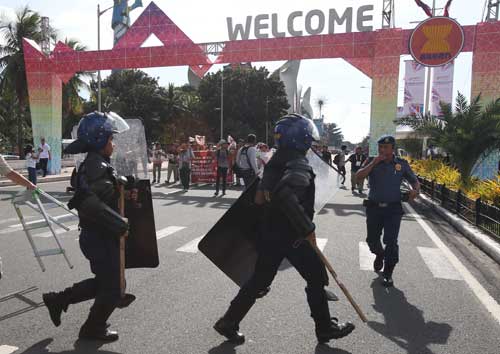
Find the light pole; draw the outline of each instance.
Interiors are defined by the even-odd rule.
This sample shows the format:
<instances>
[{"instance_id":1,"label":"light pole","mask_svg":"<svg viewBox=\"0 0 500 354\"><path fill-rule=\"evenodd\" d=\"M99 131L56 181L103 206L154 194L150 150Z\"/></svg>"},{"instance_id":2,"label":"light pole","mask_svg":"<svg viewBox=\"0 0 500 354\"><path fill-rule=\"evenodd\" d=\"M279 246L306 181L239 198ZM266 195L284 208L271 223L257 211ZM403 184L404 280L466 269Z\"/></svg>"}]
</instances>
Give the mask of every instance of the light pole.
<instances>
[{"instance_id":1,"label":"light pole","mask_svg":"<svg viewBox=\"0 0 500 354\"><path fill-rule=\"evenodd\" d=\"M98 51L100 51L100 17L106 12L114 8L114 5L102 11L100 9L100 4L98 4L97 7L97 33L98 31L97 41ZM99 69L98 71L98 111L101 112L102 108L102 104L101 85L101 73Z\"/></svg>"}]
</instances>

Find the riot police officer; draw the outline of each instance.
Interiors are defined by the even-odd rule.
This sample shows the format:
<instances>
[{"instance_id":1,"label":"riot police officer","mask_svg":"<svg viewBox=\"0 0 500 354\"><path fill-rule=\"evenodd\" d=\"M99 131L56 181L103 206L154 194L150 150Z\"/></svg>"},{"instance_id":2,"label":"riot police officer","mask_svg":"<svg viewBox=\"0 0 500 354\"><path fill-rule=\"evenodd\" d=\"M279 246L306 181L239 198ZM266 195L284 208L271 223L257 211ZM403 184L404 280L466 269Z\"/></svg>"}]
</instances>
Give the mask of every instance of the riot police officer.
<instances>
[{"instance_id":1,"label":"riot police officer","mask_svg":"<svg viewBox=\"0 0 500 354\"><path fill-rule=\"evenodd\" d=\"M95 300L88 317L78 334L80 339L102 340L110 342L118 339L117 332L108 330L107 320L121 300L120 283L120 261L119 238L128 228L127 220L121 217L118 211L119 192L117 187L118 177L110 163L110 157L113 151L113 134L128 130L128 124L117 115L94 112L83 117L79 123L77 140L65 150L70 153L87 153L86 159L79 167L74 184L75 194L69 204L69 208L76 208L79 215L81 232L79 240L81 250L90 263L90 268L95 277L77 283L61 292L43 294L43 300L49 311L50 316L55 326L60 326L62 311L66 312L69 305L93 299Z\"/></svg>"},{"instance_id":2,"label":"riot police officer","mask_svg":"<svg viewBox=\"0 0 500 354\"><path fill-rule=\"evenodd\" d=\"M401 192L400 188L404 178L413 186L409 196L409 200L415 199L420 190L419 182L407 161L395 156L395 140L393 136L385 135L378 140L378 156L372 159L361 169L356 174L356 179L361 180L368 177L370 188L368 200L365 200L367 223L367 242L372 253L376 255L374 262L374 272L380 272L383 268L383 285L390 287L393 283L392 275L395 267L399 260L398 236L403 213ZM380 239L383 231L383 241L385 250Z\"/></svg>"},{"instance_id":3,"label":"riot police officer","mask_svg":"<svg viewBox=\"0 0 500 354\"><path fill-rule=\"evenodd\" d=\"M317 130L311 120L296 114L284 116L275 126L275 141L278 149L266 166L255 199L255 203L266 210L261 232L261 241L258 245L258 257L253 276L240 290L223 317L216 322L213 329L233 342L241 344L245 340L244 335L239 332L239 325L258 298L267 292L284 257L290 262L307 282L306 294L312 317L316 326L316 335L319 342L323 343L347 336L355 329L352 323L339 323L337 319L331 318L325 289L328 279L325 268L310 242L315 242L315 225L313 221L315 193L314 173L305 156L313 141L319 138Z\"/></svg>"}]
</instances>

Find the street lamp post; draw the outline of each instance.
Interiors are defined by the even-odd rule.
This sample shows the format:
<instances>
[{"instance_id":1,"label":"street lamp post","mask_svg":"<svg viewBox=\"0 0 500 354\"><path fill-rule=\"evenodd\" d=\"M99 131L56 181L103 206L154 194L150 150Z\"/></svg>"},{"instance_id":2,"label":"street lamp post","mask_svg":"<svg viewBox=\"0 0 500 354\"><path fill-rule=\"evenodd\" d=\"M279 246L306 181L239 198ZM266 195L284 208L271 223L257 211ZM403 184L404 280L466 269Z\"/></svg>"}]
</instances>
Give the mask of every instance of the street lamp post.
<instances>
[{"instance_id":1,"label":"street lamp post","mask_svg":"<svg viewBox=\"0 0 500 354\"><path fill-rule=\"evenodd\" d=\"M221 129L220 136L221 141L224 137L223 131L224 115L224 106L223 108L224 102L224 69L222 69L221 74L221 95L220 122L220 131Z\"/></svg>"},{"instance_id":2,"label":"street lamp post","mask_svg":"<svg viewBox=\"0 0 500 354\"><path fill-rule=\"evenodd\" d=\"M100 9L100 4L98 4L97 7L97 30L98 34L97 39L97 48L99 52L100 50L100 18L103 14L111 9L113 9L114 5L102 11ZM102 71L98 70L98 111L101 112L102 108L102 104L101 85L102 80L101 77L101 72Z\"/></svg>"}]
</instances>

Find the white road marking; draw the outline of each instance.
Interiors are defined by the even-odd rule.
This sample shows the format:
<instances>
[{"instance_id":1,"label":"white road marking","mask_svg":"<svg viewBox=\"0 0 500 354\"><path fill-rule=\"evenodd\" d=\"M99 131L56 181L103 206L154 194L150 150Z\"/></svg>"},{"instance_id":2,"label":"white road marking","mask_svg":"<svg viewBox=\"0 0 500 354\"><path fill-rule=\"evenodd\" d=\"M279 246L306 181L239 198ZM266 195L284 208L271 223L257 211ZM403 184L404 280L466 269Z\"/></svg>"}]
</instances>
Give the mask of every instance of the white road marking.
<instances>
[{"instance_id":1,"label":"white road marking","mask_svg":"<svg viewBox=\"0 0 500 354\"><path fill-rule=\"evenodd\" d=\"M316 243L318 247L321 251L325 251L324 250L328 241L328 239L324 238L317 238L316 241Z\"/></svg>"},{"instance_id":2,"label":"white road marking","mask_svg":"<svg viewBox=\"0 0 500 354\"><path fill-rule=\"evenodd\" d=\"M74 214L68 213L69 214L65 214L53 217L56 220L61 223L79 219ZM19 231L23 229L22 224L13 224L15 225L10 225L7 229L0 231L0 234L4 234ZM38 219L26 223L27 226L33 225L33 224L45 221L44 219Z\"/></svg>"},{"instance_id":3,"label":"white road marking","mask_svg":"<svg viewBox=\"0 0 500 354\"><path fill-rule=\"evenodd\" d=\"M157 240L159 240L163 238L173 234L184 229L185 229L185 227L177 226L170 226L168 227L157 231Z\"/></svg>"},{"instance_id":4,"label":"white road marking","mask_svg":"<svg viewBox=\"0 0 500 354\"><path fill-rule=\"evenodd\" d=\"M20 348L12 346L4 345L0 345L0 354L10 354L14 352Z\"/></svg>"},{"instance_id":5,"label":"white road marking","mask_svg":"<svg viewBox=\"0 0 500 354\"><path fill-rule=\"evenodd\" d=\"M54 232L57 234L55 235L63 234L67 232L75 231L78 230L78 224L73 224L75 225L65 225L71 230L67 231L58 227L54 227ZM45 232L40 233L32 234L33 237L42 238L49 238L53 236L52 232L50 230Z\"/></svg>"},{"instance_id":6,"label":"white road marking","mask_svg":"<svg viewBox=\"0 0 500 354\"><path fill-rule=\"evenodd\" d=\"M375 255L371 253L371 252L367 243L365 242L359 242L359 258L360 270L369 271L373 271L373 263L375 259Z\"/></svg>"},{"instance_id":7,"label":"white road marking","mask_svg":"<svg viewBox=\"0 0 500 354\"><path fill-rule=\"evenodd\" d=\"M176 250L177 252L192 253L197 253L198 251L198 245L204 236L203 234L203 236L196 238L184 245Z\"/></svg>"},{"instance_id":8,"label":"white road marking","mask_svg":"<svg viewBox=\"0 0 500 354\"><path fill-rule=\"evenodd\" d=\"M413 215L412 215L424 230L428 236L443 253L445 256L460 274L469 287L478 299L500 325L500 305L495 300L460 261L443 242L433 230L411 206L407 204L406 207Z\"/></svg>"},{"instance_id":9,"label":"white road marking","mask_svg":"<svg viewBox=\"0 0 500 354\"><path fill-rule=\"evenodd\" d=\"M437 248L417 247L418 251L429 269L435 278L438 278L452 280L463 280L460 274L453 266L445 256L441 250Z\"/></svg>"},{"instance_id":10,"label":"white road marking","mask_svg":"<svg viewBox=\"0 0 500 354\"><path fill-rule=\"evenodd\" d=\"M11 222L19 221L19 218L17 217L13 217L15 218L10 218L0 221L0 224L3 224ZM29 219L32 219L36 217L37 216L27 216L23 218L26 220Z\"/></svg>"}]
</instances>

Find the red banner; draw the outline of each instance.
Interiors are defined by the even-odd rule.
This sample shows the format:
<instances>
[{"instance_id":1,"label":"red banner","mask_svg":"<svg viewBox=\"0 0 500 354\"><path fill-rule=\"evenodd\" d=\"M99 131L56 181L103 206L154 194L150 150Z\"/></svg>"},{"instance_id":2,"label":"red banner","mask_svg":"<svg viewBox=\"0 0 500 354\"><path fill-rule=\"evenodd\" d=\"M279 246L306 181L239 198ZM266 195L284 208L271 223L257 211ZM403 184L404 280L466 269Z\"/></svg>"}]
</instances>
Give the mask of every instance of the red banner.
<instances>
[{"instance_id":1,"label":"red banner","mask_svg":"<svg viewBox=\"0 0 500 354\"><path fill-rule=\"evenodd\" d=\"M191 175L191 179L192 183L216 183L217 164L216 151L194 151L194 159L192 160ZM230 167L228 173L227 179L227 183L233 183L233 175L231 165L232 167L233 156L230 156L229 161L230 161L229 165Z\"/></svg>"}]
</instances>

